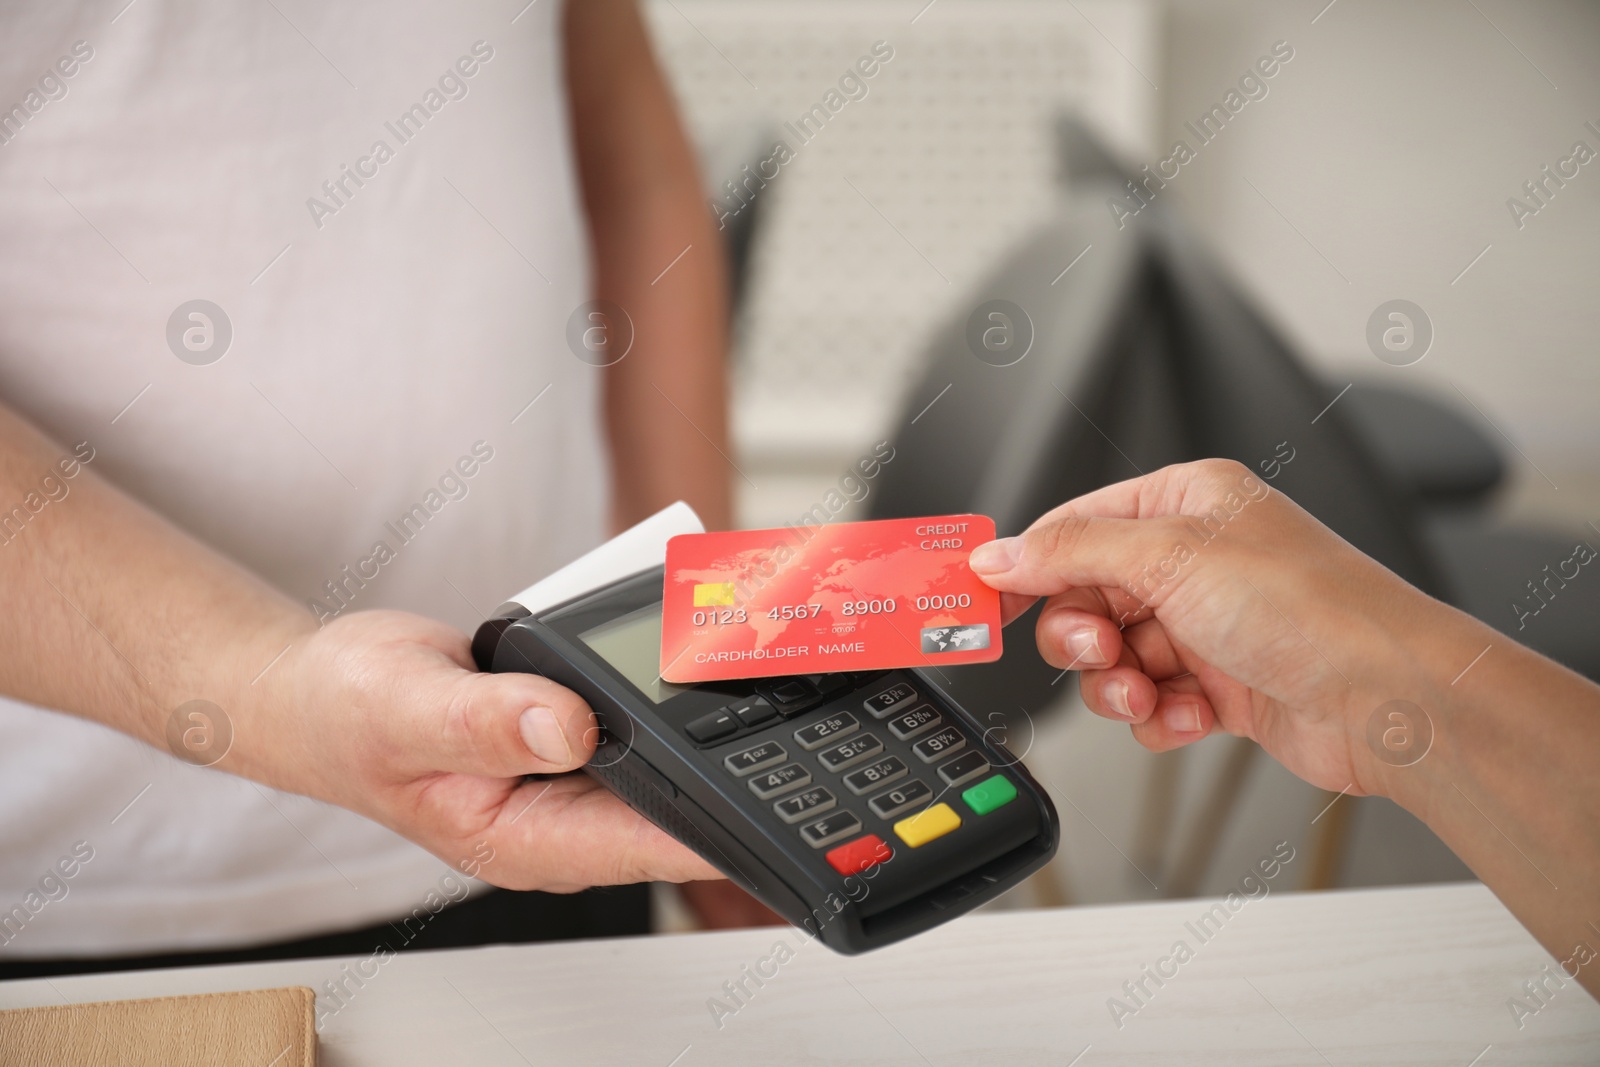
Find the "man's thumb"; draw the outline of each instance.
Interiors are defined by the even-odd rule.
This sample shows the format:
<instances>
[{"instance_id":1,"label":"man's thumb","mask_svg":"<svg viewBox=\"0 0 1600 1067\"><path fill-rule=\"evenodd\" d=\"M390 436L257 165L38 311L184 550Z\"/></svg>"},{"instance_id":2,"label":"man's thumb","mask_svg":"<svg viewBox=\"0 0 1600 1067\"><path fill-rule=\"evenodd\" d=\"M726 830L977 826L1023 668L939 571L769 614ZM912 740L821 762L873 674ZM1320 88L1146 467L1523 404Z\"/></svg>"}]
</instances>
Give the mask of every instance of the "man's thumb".
<instances>
[{"instance_id":1,"label":"man's thumb","mask_svg":"<svg viewBox=\"0 0 1600 1067\"><path fill-rule=\"evenodd\" d=\"M448 685L446 696L438 710L432 744L417 751L433 751L438 770L508 778L522 774L564 772L582 766L592 754L597 734L591 710L576 694L538 675L512 673L490 674L462 671Z\"/></svg>"}]
</instances>

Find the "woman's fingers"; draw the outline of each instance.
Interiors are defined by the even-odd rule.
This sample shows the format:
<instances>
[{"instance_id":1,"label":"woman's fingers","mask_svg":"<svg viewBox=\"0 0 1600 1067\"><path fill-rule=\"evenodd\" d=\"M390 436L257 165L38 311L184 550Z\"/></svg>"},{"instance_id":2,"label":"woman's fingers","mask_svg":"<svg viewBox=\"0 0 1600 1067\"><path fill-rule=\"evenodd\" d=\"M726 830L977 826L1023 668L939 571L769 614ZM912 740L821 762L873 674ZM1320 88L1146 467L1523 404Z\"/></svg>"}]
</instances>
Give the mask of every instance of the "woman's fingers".
<instances>
[{"instance_id":1,"label":"woman's fingers","mask_svg":"<svg viewBox=\"0 0 1600 1067\"><path fill-rule=\"evenodd\" d=\"M1137 740L1154 751L1166 751L1205 737L1217 723L1215 712L1197 679L1187 672L1178 650L1159 621L1152 618L1121 629L1107 616L1110 609L1101 590L1079 587L1051 596L1040 616L1036 639L1043 658L1054 667L1080 670L1080 693L1086 705L1099 716L1130 724Z\"/></svg>"},{"instance_id":2,"label":"woman's fingers","mask_svg":"<svg viewBox=\"0 0 1600 1067\"><path fill-rule=\"evenodd\" d=\"M1166 751L1204 738L1216 727L1215 711L1196 678L1188 675L1156 683L1137 668L1129 665L1119 665L1110 669L1085 672L1081 677L1080 688L1085 704L1095 713L1111 720L1130 724L1136 740L1153 751Z\"/></svg>"},{"instance_id":3,"label":"woman's fingers","mask_svg":"<svg viewBox=\"0 0 1600 1067\"><path fill-rule=\"evenodd\" d=\"M1189 673L1189 669L1183 664L1178 650L1164 626L1159 620L1151 619L1126 627L1122 633L1123 645L1131 650L1141 668L1147 676L1158 682Z\"/></svg>"},{"instance_id":4,"label":"woman's fingers","mask_svg":"<svg viewBox=\"0 0 1600 1067\"><path fill-rule=\"evenodd\" d=\"M1217 724L1217 715L1199 680L1185 671L1175 647L1155 620L1126 629L1121 636L1122 650L1117 664L1107 669L1082 671L1079 690L1088 708L1104 717L1131 724L1136 740L1155 751L1165 751L1206 737ZM1064 611L1059 614L1070 617L1084 616L1088 613Z\"/></svg>"},{"instance_id":5,"label":"woman's fingers","mask_svg":"<svg viewBox=\"0 0 1600 1067\"><path fill-rule=\"evenodd\" d=\"M1126 662L1107 669L1082 672L1080 676L1080 693L1086 705L1095 713L1118 722L1129 723L1140 723L1148 719L1157 706L1158 693L1156 684L1134 665ZM1125 655L1124 660L1132 659Z\"/></svg>"},{"instance_id":6,"label":"woman's fingers","mask_svg":"<svg viewBox=\"0 0 1600 1067\"><path fill-rule=\"evenodd\" d=\"M1147 520L1066 516L1043 519L1019 536L988 542L975 548L968 560L971 568L983 582L1000 591L1032 596L1062 593L1076 587L1121 589L1132 586L1136 576L1171 552L1174 520L1164 518ZM1130 605L1144 606L1129 595Z\"/></svg>"},{"instance_id":7,"label":"woman's fingers","mask_svg":"<svg viewBox=\"0 0 1600 1067\"><path fill-rule=\"evenodd\" d=\"M1197 679L1192 676L1183 676L1156 684L1157 696L1152 714L1132 727L1134 738L1147 748L1159 752L1184 746L1207 736L1216 725L1215 711Z\"/></svg>"},{"instance_id":8,"label":"woman's fingers","mask_svg":"<svg viewBox=\"0 0 1600 1067\"><path fill-rule=\"evenodd\" d=\"M1189 673L1180 652L1159 620L1151 619L1121 628L1107 616L1102 594L1098 590L1076 589L1050 598L1038 620L1036 639L1043 658L1057 668L1086 671L1106 668L1121 663L1136 667L1149 678L1157 682Z\"/></svg>"},{"instance_id":9,"label":"woman's fingers","mask_svg":"<svg viewBox=\"0 0 1600 1067\"><path fill-rule=\"evenodd\" d=\"M1053 666L1063 669L1086 670L1111 667L1122 655L1123 637L1117 624L1111 619L1104 598L1097 589L1078 587L1051 597L1040 614L1036 629L1036 641L1042 657Z\"/></svg>"}]
</instances>

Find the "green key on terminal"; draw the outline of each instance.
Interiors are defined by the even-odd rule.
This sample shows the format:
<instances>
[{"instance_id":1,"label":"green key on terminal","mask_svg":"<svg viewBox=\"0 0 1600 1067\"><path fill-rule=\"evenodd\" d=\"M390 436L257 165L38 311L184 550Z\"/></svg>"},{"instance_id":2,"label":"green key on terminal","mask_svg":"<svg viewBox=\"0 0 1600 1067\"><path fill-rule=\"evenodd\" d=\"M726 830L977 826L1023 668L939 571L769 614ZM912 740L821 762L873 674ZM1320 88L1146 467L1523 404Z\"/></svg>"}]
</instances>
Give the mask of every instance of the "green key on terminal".
<instances>
[{"instance_id":1,"label":"green key on terminal","mask_svg":"<svg viewBox=\"0 0 1600 1067\"><path fill-rule=\"evenodd\" d=\"M962 792L962 798L977 815L985 815L1005 805L1015 799L1018 794L1016 788L1004 775L996 774Z\"/></svg>"}]
</instances>

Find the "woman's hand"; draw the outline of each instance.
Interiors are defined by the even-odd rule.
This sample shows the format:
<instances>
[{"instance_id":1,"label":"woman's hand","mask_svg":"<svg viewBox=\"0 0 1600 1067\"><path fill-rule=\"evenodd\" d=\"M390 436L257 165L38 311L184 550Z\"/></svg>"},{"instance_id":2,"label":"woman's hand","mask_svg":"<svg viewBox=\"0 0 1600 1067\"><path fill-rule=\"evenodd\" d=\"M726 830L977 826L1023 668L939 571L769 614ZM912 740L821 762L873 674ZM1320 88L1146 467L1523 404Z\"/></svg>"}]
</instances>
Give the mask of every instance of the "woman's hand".
<instances>
[{"instance_id":1,"label":"woman's hand","mask_svg":"<svg viewBox=\"0 0 1600 1067\"><path fill-rule=\"evenodd\" d=\"M1135 738L1156 751L1184 745L1219 729L1253 739L1297 775L1328 790L1387 795L1418 817L1473 869L1572 974L1572 960L1592 961L1593 905L1600 895L1600 687L1421 593L1358 551L1237 463L1215 460L1175 466L1086 495L1048 513L1020 536L979 546L970 557L973 570L1002 593L1009 619L1041 595L1049 598L1038 623L1037 643L1049 663L1080 670L1085 703L1102 716L1131 723ZM1600 996L1600 967L1579 963L1578 981ZM1410 736L1401 747L1390 744L1395 732Z\"/></svg>"},{"instance_id":2,"label":"woman's hand","mask_svg":"<svg viewBox=\"0 0 1600 1067\"><path fill-rule=\"evenodd\" d=\"M1082 698L1099 715L1129 723L1139 742L1158 752L1191 743L1218 729L1254 739L1297 775L1328 790L1378 793L1381 775L1366 739L1367 719L1385 701L1416 696L1404 688L1411 673L1399 650L1407 637L1443 608L1355 549L1236 462L1215 460L1175 466L1089 494L1045 514L1022 535L978 547L970 566L986 583L1003 592L1008 621L1042 595L1049 598L1038 622L1037 644L1048 663L1081 671Z\"/></svg>"},{"instance_id":3,"label":"woman's hand","mask_svg":"<svg viewBox=\"0 0 1600 1067\"><path fill-rule=\"evenodd\" d=\"M354 612L298 639L233 711L234 746L217 767L346 807L393 829L455 866L470 863L474 875L504 888L561 891L644 880L679 881L722 877L716 870L583 773L525 782L524 774L576 771L591 756L598 731L591 711L578 696L546 679L532 674L476 672L466 636L442 623L396 611Z\"/></svg>"}]
</instances>

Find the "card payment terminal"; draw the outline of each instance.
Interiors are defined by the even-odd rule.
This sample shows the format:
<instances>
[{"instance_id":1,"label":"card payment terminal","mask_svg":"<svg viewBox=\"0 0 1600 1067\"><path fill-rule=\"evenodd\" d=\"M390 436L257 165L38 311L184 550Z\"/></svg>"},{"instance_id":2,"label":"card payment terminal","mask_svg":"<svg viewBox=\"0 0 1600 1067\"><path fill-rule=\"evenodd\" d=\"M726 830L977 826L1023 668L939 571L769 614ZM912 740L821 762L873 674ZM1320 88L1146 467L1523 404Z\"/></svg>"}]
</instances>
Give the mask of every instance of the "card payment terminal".
<instances>
[{"instance_id":1,"label":"card payment terminal","mask_svg":"<svg viewBox=\"0 0 1600 1067\"><path fill-rule=\"evenodd\" d=\"M664 571L657 566L534 612L514 602L481 626L473 642L474 657L482 671L539 673L577 693L590 704L603 730L588 771L639 812L691 848L782 916L841 953L855 954L920 933L996 897L1047 863L1056 849L1060 827L1049 797L1017 760L942 689L936 670L922 669L673 685L658 676Z\"/></svg>"}]
</instances>

